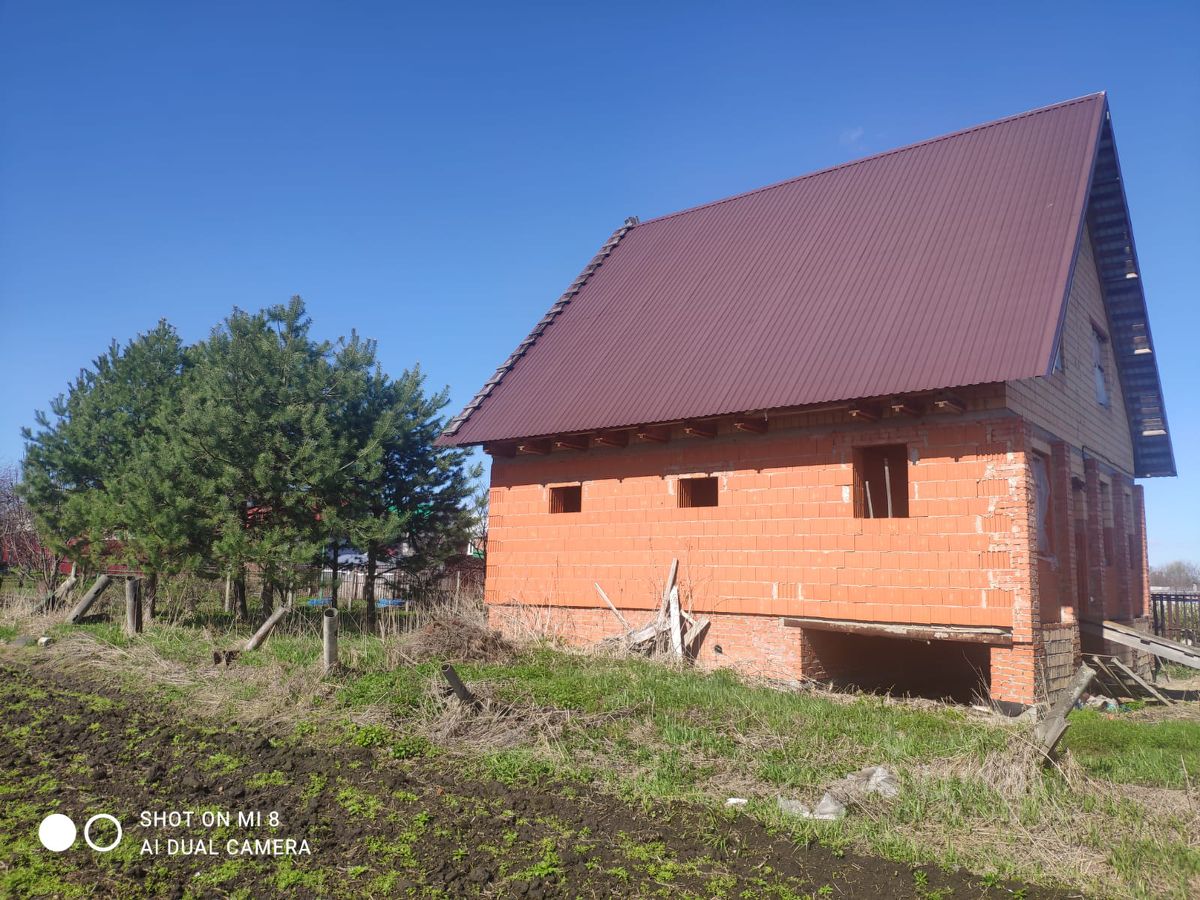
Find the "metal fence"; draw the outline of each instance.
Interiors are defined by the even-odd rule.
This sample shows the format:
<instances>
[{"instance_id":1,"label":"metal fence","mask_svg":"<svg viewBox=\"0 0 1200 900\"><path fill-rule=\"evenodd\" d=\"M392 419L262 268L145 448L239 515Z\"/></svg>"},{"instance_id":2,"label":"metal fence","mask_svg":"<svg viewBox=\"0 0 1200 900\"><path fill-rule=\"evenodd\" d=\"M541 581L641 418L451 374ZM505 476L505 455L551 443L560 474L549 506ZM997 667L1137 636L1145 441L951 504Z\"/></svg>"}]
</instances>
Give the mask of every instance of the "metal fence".
<instances>
[{"instance_id":1,"label":"metal fence","mask_svg":"<svg viewBox=\"0 0 1200 900\"><path fill-rule=\"evenodd\" d=\"M1152 606L1154 634L1175 641L1191 644L1200 643L1200 592L1156 592L1151 595Z\"/></svg>"}]
</instances>

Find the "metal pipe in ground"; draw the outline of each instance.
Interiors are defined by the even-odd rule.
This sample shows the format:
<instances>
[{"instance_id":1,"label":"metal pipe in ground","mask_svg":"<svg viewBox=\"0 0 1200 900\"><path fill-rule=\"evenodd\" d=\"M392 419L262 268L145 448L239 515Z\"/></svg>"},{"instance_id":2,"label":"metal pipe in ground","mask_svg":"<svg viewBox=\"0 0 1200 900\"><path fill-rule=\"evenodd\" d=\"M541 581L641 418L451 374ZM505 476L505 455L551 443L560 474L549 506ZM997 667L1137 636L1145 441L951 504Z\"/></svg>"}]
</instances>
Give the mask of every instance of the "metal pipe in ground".
<instances>
[{"instance_id":1,"label":"metal pipe in ground","mask_svg":"<svg viewBox=\"0 0 1200 900\"><path fill-rule=\"evenodd\" d=\"M265 640L277 623L292 608L281 604L246 643L244 650L248 652L254 650Z\"/></svg>"},{"instance_id":2,"label":"metal pipe in ground","mask_svg":"<svg viewBox=\"0 0 1200 900\"><path fill-rule=\"evenodd\" d=\"M323 653L324 671L326 675L338 666L338 610L332 607L324 609L323 618Z\"/></svg>"}]
</instances>

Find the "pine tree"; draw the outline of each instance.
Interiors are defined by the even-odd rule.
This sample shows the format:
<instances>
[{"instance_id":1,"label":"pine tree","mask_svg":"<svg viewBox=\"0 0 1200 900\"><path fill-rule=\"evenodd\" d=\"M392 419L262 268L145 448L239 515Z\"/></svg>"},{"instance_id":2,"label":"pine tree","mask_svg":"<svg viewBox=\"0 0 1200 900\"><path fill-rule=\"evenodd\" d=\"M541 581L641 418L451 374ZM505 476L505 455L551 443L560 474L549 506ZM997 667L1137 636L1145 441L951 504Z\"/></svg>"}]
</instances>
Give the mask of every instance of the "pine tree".
<instances>
[{"instance_id":1,"label":"pine tree","mask_svg":"<svg viewBox=\"0 0 1200 900\"><path fill-rule=\"evenodd\" d=\"M190 518L167 519L163 507L146 498L166 499L172 492L163 492L157 456L169 440L169 410L177 405L186 363L183 345L173 328L164 321L151 331L138 336L123 348L114 341L107 352L79 374L66 393L52 400L50 414L36 413L37 430L24 429L23 493L36 513L39 529L48 544L77 561L100 567L119 562L154 572L180 567L204 544L178 525Z\"/></svg>"},{"instance_id":2,"label":"pine tree","mask_svg":"<svg viewBox=\"0 0 1200 900\"><path fill-rule=\"evenodd\" d=\"M213 534L210 555L239 582L235 588L243 597L246 566L254 566L262 577L263 614L269 612L274 594L297 586L300 569L318 557L322 543L321 517L342 459L329 408L336 389L329 343L312 340L303 302L295 296L288 305L272 307L255 315L236 309L207 339L196 346L180 410L177 433L180 457L193 472L207 526Z\"/></svg>"}]
</instances>

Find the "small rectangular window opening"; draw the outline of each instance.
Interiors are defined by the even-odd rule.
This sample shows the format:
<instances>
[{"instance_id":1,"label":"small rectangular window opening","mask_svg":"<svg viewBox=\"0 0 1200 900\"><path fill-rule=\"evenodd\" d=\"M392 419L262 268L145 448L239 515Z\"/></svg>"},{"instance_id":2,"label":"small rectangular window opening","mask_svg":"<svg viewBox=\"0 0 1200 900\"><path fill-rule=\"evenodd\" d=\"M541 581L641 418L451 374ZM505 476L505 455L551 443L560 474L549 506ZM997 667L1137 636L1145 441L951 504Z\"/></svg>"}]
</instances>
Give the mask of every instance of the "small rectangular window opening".
<instances>
[{"instance_id":1,"label":"small rectangular window opening","mask_svg":"<svg viewBox=\"0 0 1200 900\"><path fill-rule=\"evenodd\" d=\"M1095 394L1097 402L1101 405L1107 407L1110 403L1106 368L1105 363L1105 347L1107 339L1099 330L1093 327L1092 363L1095 387Z\"/></svg>"},{"instance_id":2,"label":"small rectangular window opening","mask_svg":"<svg viewBox=\"0 0 1200 900\"><path fill-rule=\"evenodd\" d=\"M1053 557L1053 513L1051 499L1051 485L1049 475L1050 469L1048 460L1042 454L1032 454L1032 468L1036 491L1035 495L1038 550L1039 554L1046 557Z\"/></svg>"},{"instance_id":3,"label":"small rectangular window opening","mask_svg":"<svg viewBox=\"0 0 1200 900\"><path fill-rule=\"evenodd\" d=\"M698 477L696 478L681 478L678 483L679 487L679 507L683 508L704 507L718 507L718 485L716 477Z\"/></svg>"},{"instance_id":4,"label":"small rectangular window opening","mask_svg":"<svg viewBox=\"0 0 1200 900\"><path fill-rule=\"evenodd\" d=\"M855 504L855 516L861 518L904 518L909 516L908 491L908 454L906 445L898 444L861 448L855 451L854 460Z\"/></svg>"},{"instance_id":5,"label":"small rectangular window opening","mask_svg":"<svg viewBox=\"0 0 1200 900\"><path fill-rule=\"evenodd\" d=\"M1114 524L1114 511L1111 487L1102 481L1100 485L1101 503L1102 533L1102 543L1103 561L1105 566L1111 566L1115 563Z\"/></svg>"},{"instance_id":6,"label":"small rectangular window opening","mask_svg":"<svg viewBox=\"0 0 1200 900\"><path fill-rule=\"evenodd\" d=\"M567 485L569 486L551 487L550 492L550 513L554 514L565 513L577 513L581 511L582 503L582 485Z\"/></svg>"}]
</instances>

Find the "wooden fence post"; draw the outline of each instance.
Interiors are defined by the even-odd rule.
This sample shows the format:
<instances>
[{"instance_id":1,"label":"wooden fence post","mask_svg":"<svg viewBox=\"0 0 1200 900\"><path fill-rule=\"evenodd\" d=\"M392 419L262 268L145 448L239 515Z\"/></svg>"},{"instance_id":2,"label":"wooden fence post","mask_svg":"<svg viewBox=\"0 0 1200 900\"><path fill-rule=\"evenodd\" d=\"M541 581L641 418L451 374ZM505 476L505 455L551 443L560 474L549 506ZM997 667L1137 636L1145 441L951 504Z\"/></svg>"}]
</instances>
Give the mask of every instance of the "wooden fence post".
<instances>
[{"instance_id":1,"label":"wooden fence post","mask_svg":"<svg viewBox=\"0 0 1200 900\"><path fill-rule=\"evenodd\" d=\"M102 574L96 580L76 606L72 609L65 620L67 624L76 624L86 613L95 601L111 583L112 579L106 574Z\"/></svg>"},{"instance_id":2,"label":"wooden fence post","mask_svg":"<svg viewBox=\"0 0 1200 900\"><path fill-rule=\"evenodd\" d=\"M142 631L141 599L141 591L140 578L130 577L125 580L125 631L127 635L134 636Z\"/></svg>"}]
</instances>

